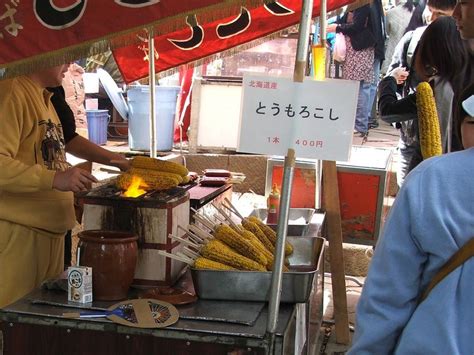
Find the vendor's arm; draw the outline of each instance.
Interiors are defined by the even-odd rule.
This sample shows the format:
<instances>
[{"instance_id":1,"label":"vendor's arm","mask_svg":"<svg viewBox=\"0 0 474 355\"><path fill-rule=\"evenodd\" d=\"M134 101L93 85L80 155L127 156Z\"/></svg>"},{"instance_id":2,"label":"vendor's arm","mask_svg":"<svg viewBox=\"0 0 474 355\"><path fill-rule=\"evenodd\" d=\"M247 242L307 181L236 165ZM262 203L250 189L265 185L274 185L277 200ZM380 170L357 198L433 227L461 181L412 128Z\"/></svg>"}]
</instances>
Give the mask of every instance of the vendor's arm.
<instances>
[{"instance_id":1,"label":"vendor's arm","mask_svg":"<svg viewBox=\"0 0 474 355\"><path fill-rule=\"evenodd\" d=\"M122 155L108 150L103 148L81 136L77 134L72 140L67 143L66 147L66 151L70 153L79 158L98 163L106 165L115 166L124 171L129 169L131 162Z\"/></svg>"},{"instance_id":2,"label":"vendor's arm","mask_svg":"<svg viewBox=\"0 0 474 355\"><path fill-rule=\"evenodd\" d=\"M412 316L417 304L423 266L426 261L427 257L419 245L417 236L413 234L414 227L419 223L421 199L426 198L417 191L416 186L423 182L420 176L409 176L403 185L391 210L382 235L376 247L362 294L359 300L356 313L356 331L349 354L357 355L366 354L392 354L402 330Z\"/></svg>"},{"instance_id":3,"label":"vendor's arm","mask_svg":"<svg viewBox=\"0 0 474 355\"><path fill-rule=\"evenodd\" d=\"M402 99L398 99L396 89L397 91L397 83L395 78L391 76L388 76L381 81L378 86L379 98L378 105L382 120L391 123L404 121L417 118L416 95L412 94Z\"/></svg>"}]
</instances>

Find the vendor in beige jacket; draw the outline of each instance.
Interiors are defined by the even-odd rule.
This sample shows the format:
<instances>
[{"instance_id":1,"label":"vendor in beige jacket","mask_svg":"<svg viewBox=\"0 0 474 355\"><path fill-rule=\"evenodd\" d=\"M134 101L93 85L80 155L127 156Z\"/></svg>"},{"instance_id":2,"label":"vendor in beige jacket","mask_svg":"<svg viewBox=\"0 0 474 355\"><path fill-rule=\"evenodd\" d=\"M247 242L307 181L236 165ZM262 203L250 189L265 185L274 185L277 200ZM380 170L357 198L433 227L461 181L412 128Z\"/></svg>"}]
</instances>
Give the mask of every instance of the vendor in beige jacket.
<instances>
[{"instance_id":1,"label":"vendor in beige jacket","mask_svg":"<svg viewBox=\"0 0 474 355\"><path fill-rule=\"evenodd\" d=\"M50 100L51 94L45 88L60 85L69 63L35 72L28 75L0 81L0 284L0 307L3 307L22 297L40 285L44 280L58 275L63 271L64 233L75 225L75 217L73 203L73 192L85 191L89 185L96 180L91 174L82 169L70 167L65 158L65 145L61 124Z\"/></svg>"}]
</instances>

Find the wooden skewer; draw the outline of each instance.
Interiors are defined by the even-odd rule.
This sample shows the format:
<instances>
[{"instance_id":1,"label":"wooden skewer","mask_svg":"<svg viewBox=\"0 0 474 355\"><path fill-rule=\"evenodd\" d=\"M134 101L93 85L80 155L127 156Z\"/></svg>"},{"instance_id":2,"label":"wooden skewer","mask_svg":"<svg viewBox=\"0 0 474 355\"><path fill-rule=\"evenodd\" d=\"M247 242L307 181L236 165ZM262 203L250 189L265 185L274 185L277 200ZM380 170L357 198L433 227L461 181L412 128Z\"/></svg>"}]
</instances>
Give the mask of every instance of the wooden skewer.
<instances>
[{"instance_id":1,"label":"wooden skewer","mask_svg":"<svg viewBox=\"0 0 474 355\"><path fill-rule=\"evenodd\" d=\"M194 241L184 239L180 237L175 236L171 234L169 234L169 237L172 239L177 241L181 243L192 247L199 248L200 246L199 244L192 242Z\"/></svg>"},{"instance_id":2,"label":"wooden skewer","mask_svg":"<svg viewBox=\"0 0 474 355\"><path fill-rule=\"evenodd\" d=\"M182 257L160 250L158 250L158 254L162 255L166 257L180 261L188 264L192 266L194 264L194 260L192 260L186 257Z\"/></svg>"},{"instance_id":3,"label":"wooden skewer","mask_svg":"<svg viewBox=\"0 0 474 355\"><path fill-rule=\"evenodd\" d=\"M189 227L190 231L191 231L197 235L201 238L203 238L208 241L215 238L214 237L212 234L211 234L201 229L195 225L191 225L190 223Z\"/></svg>"},{"instance_id":4,"label":"wooden skewer","mask_svg":"<svg viewBox=\"0 0 474 355\"><path fill-rule=\"evenodd\" d=\"M185 234L189 236L192 241L197 243L198 244L205 244L205 240L204 240L198 236L195 235L191 233L190 232L188 228L185 228L179 225L178 224L178 229L179 229L183 230Z\"/></svg>"},{"instance_id":5,"label":"wooden skewer","mask_svg":"<svg viewBox=\"0 0 474 355\"><path fill-rule=\"evenodd\" d=\"M195 259L199 257L200 256L197 252L193 250L188 248L189 247L184 247L183 249L183 253L189 253L193 260L194 259Z\"/></svg>"},{"instance_id":6,"label":"wooden skewer","mask_svg":"<svg viewBox=\"0 0 474 355\"><path fill-rule=\"evenodd\" d=\"M192 258L185 254L181 252L177 252L176 254L177 256L185 259L189 259L193 264L194 262L194 258ZM188 263L188 264L192 265L189 263Z\"/></svg>"},{"instance_id":7,"label":"wooden skewer","mask_svg":"<svg viewBox=\"0 0 474 355\"><path fill-rule=\"evenodd\" d=\"M222 208L218 206L213 203L212 202L212 206L224 217L233 228L239 231L241 230L240 226L239 226L224 212Z\"/></svg>"},{"instance_id":8,"label":"wooden skewer","mask_svg":"<svg viewBox=\"0 0 474 355\"><path fill-rule=\"evenodd\" d=\"M240 219L244 219L244 217L240 214L238 210L231 202L226 196L224 199L227 204L228 208L234 212L234 214L238 216Z\"/></svg>"},{"instance_id":9,"label":"wooden skewer","mask_svg":"<svg viewBox=\"0 0 474 355\"><path fill-rule=\"evenodd\" d=\"M211 230L213 230L214 226L213 224L203 217L198 214L194 214L193 218L198 222L202 224L206 227Z\"/></svg>"}]
</instances>

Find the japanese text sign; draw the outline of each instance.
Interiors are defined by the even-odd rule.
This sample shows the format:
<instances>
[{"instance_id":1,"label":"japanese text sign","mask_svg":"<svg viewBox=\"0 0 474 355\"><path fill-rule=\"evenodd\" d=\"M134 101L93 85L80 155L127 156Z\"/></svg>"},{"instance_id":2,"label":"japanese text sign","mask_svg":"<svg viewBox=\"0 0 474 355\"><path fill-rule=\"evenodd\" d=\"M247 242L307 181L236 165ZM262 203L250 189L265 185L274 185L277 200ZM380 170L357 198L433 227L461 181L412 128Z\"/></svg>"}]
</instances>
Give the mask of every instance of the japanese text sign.
<instances>
[{"instance_id":1,"label":"japanese text sign","mask_svg":"<svg viewBox=\"0 0 474 355\"><path fill-rule=\"evenodd\" d=\"M245 75L243 82L243 88L238 151L243 152L285 156L289 148L294 148L297 157L314 159L347 161L350 153L357 102L359 83L355 81L343 80L333 80L317 81L307 78L302 82L293 82L290 78L250 75Z\"/></svg>"}]
</instances>

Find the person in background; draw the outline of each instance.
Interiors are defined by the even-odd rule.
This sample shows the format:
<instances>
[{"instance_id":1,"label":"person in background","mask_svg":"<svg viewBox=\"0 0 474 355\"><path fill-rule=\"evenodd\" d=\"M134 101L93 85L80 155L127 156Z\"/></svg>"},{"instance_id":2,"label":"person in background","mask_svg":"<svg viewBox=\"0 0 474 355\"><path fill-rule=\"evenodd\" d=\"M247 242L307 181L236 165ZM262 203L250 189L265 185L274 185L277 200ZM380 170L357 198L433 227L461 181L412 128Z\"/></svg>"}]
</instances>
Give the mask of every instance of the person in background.
<instances>
[{"instance_id":1,"label":"person in background","mask_svg":"<svg viewBox=\"0 0 474 355\"><path fill-rule=\"evenodd\" d=\"M413 13L415 9L415 5L412 0L408 0L400 3L386 12L386 25L387 39L385 56L388 60L384 61L381 70L382 75L385 76L396 46L403 36Z\"/></svg>"},{"instance_id":2,"label":"person in background","mask_svg":"<svg viewBox=\"0 0 474 355\"><path fill-rule=\"evenodd\" d=\"M376 248L356 311L355 334L348 355L375 354L439 354L462 355L474 353L474 339L472 335L474 315L474 288L472 282L474 274L474 258L468 259L442 279L424 298L427 285L451 257L462 248L472 247L474 232L474 181L474 86L472 82L460 97L457 104L462 140L465 150L434 157L424 161L410 173L397 195Z\"/></svg>"},{"instance_id":3,"label":"person in background","mask_svg":"<svg viewBox=\"0 0 474 355\"><path fill-rule=\"evenodd\" d=\"M430 81L434 89L438 115L440 122L443 152L461 149L460 140L453 127L452 113L454 96L459 95L462 90L473 78L473 71L470 66L471 58L464 43L461 39L455 25L454 19L450 17L441 17L429 25L419 43L415 55L415 67L421 81ZM397 183L401 186L407 174L422 160L418 134L418 124L416 98L416 94L412 93L399 100L397 96L397 84L402 83L408 74L402 67L392 71L390 76L383 79L379 86L379 107L383 121L400 124L404 128L400 130L401 137L399 142L400 158L397 173Z\"/></svg>"},{"instance_id":4,"label":"person in background","mask_svg":"<svg viewBox=\"0 0 474 355\"><path fill-rule=\"evenodd\" d=\"M457 3L452 15L455 18L458 29L462 38L468 40L474 40L474 0L461 0L457 2Z\"/></svg>"},{"instance_id":5,"label":"person in background","mask_svg":"<svg viewBox=\"0 0 474 355\"><path fill-rule=\"evenodd\" d=\"M47 279L59 275L63 270L64 234L75 225L75 216L73 204L73 192L85 191L90 184L97 181L92 174L84 170L72 167L67 163L65 154L66 148L61 124L50 99L52 95L44 88L60 85L69 64L65 64L35 71L27 75L0 81L0 161L0 307L4 307L27 294Z\"/></svg>"},{"instance_id":6,"label":"person in background","mask_svg":"<svg viewBox=\"0 0 474 355\"><path fill-rule=\"evenodd\" d=\"M83 76L85 72L83 68L76 63L72 63L65 74L62 85L64 92L65 99L72 111L74 115L76 130L78 134L88 139L88 129L86 111L84 103L85 101L85 94Z\"/></svg>"},{"instance_id":7,"label":"person in background","mask_svg":"<svg viewBox=\"0 0 474 355\"><path fill-rule=\"evenodd\" d=\"M327 32L343 33L346 38L346 58L343 67L342 79L356 80L360 83L354 131L362 137L367 136L369 127L369 112L372 106L373 98L371 95L371 86L377 79L374 77L379 74L380 64L383 59L385 34L384 30L382 6L380 0L376 0L371 4L365 5L347 14L344 17L341 24L332 24L327 26Z\"/></svg>"}]
</instances>

